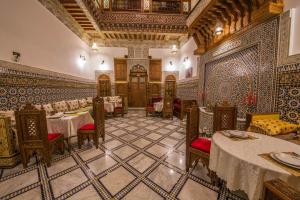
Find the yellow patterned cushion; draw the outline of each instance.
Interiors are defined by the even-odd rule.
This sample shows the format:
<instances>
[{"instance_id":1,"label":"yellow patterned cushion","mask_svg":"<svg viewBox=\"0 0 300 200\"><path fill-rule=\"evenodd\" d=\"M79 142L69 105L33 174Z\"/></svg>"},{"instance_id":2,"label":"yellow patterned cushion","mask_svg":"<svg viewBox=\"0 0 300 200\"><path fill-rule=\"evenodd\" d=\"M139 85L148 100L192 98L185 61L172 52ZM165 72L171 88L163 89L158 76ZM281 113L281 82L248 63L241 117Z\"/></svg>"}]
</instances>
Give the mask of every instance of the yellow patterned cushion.
<instances>
[{"instance_id":1,"label":"yellow patterned cushion","mask_svg":"<svg viewBox=\"0 0 300 200\"><path fill-rule=\"evenodd\" d=\"M87 106L87 100L85 99L81 99L80 101L79 99L79 104L81 108L83 108Z\"/></svg>"},{"instance_id":2,"label":"yellow patterned cushion","mask_svg":"<svg viewBox=\"0 0 300 200\"><path fill-rule=\"evenodd\" d=\"M273 119L278 120L280 119L280 115L278 114L257 114L258 115L253 115L252 117L252 121L262 120L267 119Z\"/></svg>"},{"instance_id":3,"label":"yellow patterned cushion","mask_svg":"<svg viewBox=\"0 0 300 200\"><path fill-rule=\"evenodd\" d=\"M88 104L92 104L93 102L93 97L87 97L87 102Z\"/></svg>"},{"instance_id":4,"label":"yellow patterned cushion","mask_svg":"<svg viewBox=\"0 0 300 200\"><path fill-rule=\"evenodd\" d=\"M43 109L46 111L46 115L51 115L51 114L54 110L51 104L50 103L48 104L43 105Z\"/></svg>"},{"instance_id":5,"label":"yellow patterned cushion","mask_svg":"<svg viewBox=\"0 0 300 200\"><path fill-rule=\"evenodd\" d=\"M290 123L282 120L274 119L261 119L252 122L252 125L256 126L260 128L266 132L266 134L271 135L276 135L289 133L294 132L296 132L299 127L300 129L300 125Z\"/></svg>"}]
</instances>

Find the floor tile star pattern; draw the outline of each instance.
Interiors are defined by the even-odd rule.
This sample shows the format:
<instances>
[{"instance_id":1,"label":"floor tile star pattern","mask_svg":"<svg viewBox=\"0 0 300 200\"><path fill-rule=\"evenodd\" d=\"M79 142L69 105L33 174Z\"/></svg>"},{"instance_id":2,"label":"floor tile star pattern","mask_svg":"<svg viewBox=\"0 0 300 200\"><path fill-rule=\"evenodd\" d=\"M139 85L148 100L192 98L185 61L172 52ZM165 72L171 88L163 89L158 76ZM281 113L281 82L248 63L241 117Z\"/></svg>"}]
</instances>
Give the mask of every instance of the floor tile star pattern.
<instances>
[{"instance_id":1,"label":"floor tile star pattern","mask_svg":"<svg viewBox=\"0 0 300 200\"><path fill-rule=\"evenodd\" d=\"M211 184L205 168L199 163L187 174L185 168L185 122L175 118L172 120L162 119L158 117L146 117L144 111L131 111L123 117L106 119L106 139L104 143L100 138L100 146L98 150L91 144L85 143L82 148L78 150L76 138L72 138L72 147L70 152L66 151L64 155L53 155L52 166L47 168L40 158L36 157L32 158L28 168L24 169L19 165L11 169L0 169L0 199L15 199L26 200L44 199L48 200L57 199L82 199L86 200L99 199L113 199L142 200L146 199L157 200L164 199L205 200L227 199L232 200L240 200L241 198L230 192L224 187L219 188Z\"/></svg>"}]
</instances>

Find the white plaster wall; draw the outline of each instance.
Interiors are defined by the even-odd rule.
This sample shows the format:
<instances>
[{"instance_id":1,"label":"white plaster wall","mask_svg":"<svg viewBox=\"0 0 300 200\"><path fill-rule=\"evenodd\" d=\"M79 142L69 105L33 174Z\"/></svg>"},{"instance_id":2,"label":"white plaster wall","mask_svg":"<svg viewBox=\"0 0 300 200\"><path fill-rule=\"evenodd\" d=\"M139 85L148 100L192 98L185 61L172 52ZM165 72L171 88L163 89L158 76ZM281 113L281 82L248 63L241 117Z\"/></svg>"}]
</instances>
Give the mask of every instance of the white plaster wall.
<instances>
[{"instance_id":1,"label":"white plaster wall","mask_svg":"<svg viewBox=\"0 0 300 200\"><path fill-rule=\"evenodd\" d=\"M284 11L291 10L291 24L290 41L289 54L291 55L300 54L300 39L299 35L300 29L300 0L285 0L284 3Z\"/></svg>"},{"instance_id":2,"label":"white plaster wall","mask_svg":"<svg viewBox=\"0 0 300 200\"><path fill-rule=\"evenodd\" d=\"M114 70L114 58L124 58L125 55L128 55L128 50L127 48L113 47L99 47L97 52L91 52L90 57L90 65L93 71L96 70ZM101 64L103 60L104 62L105 63Z\"/></svg>"},{"instance_id":3,"label":"white plaster wall","mask_svg":"<svg viewBox=\"0 0 300 200\"><path fill-rule=\"evenodd\" d=\"M197 48L197 46L193 38L191 36L190 39L180 48L179 55L179 61L180 65L179 70L179 79L185 79L185 69L189 67L192 67L193 69L193 77L196 76L197 76L197 56L194 55L194 50L198 49ZM189 59L185 62L184 63L184 59L187 57Z\"/></svg>"},{"instance_id":4,"label":"white plaster wall","mask_svg":"<svg viewBox=\"0 0 300 200\"><path fill-rule=\"evenodd\" d=\"M149 50L149 55L152 56L153 59L162 59L162 71L179 71L179 66L180 68L179 62L179 58L178 53L174 55L171 54L171 48L163 48L165 49L159 48L152 48L150 49ZM172 65L169 63L172 62Z\"/></svg>"},{"instance_id":5,"label":"white plaster wall","mask_svg":"<svg viewBox=\"0 0 300 200\"><path fill-rule=\"evenodd\" d=\"M0 0L0 60L12 61L12 51L17 51L21 53L20 63L27 65L64 73L90 79L94 79L94 74L89 65L89 47L72 32L53 15L36 0ZM78 62L80 55L84 55L86 57L87 61L84 66L80 66Z\"/></svg>"}]
</instances>

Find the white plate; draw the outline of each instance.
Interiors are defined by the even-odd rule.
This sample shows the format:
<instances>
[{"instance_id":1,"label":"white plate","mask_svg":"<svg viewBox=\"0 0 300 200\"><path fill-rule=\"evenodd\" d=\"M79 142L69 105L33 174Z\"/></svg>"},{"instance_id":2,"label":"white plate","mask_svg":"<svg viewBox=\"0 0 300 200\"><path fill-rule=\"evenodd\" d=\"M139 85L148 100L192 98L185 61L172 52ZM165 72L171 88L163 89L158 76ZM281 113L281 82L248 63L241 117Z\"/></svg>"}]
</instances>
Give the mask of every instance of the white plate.
<instances>
[{"instance_id":1,"label":"white plate","mask_svg":"<svg viewBox=\"0 0 300 200\"><path fill-rule=\"evenodd\" d=\"M296 169L300 169L300 166L291 165L291 164L285 162L278 159L274 154L275 154L277 153L272 153L270 154L271 158L272 158L276 161L283 164Z\"/></svg>"},{"instance_id":2,"label":"white plate","mask_svg":"<svg viewBox=\"0 0 300 200\"><path fill-rule=\"evenodd\" d=\"M298 158L295 156L285 153L274 153L274 156L278 159L284 162L295 166L300 167L300 158Z\"/></svg>"},{"instance_id":3,"label":"white plate","mask_svg":"<svg viewBox=\"0 0 300 200\"><path fill-rule=\"evenodd\" d=\"M241 138L247 138L250 136L246 133L248 132L233 130L229 130L227 131L231 136Z\"/></svg>"}]
</instances>

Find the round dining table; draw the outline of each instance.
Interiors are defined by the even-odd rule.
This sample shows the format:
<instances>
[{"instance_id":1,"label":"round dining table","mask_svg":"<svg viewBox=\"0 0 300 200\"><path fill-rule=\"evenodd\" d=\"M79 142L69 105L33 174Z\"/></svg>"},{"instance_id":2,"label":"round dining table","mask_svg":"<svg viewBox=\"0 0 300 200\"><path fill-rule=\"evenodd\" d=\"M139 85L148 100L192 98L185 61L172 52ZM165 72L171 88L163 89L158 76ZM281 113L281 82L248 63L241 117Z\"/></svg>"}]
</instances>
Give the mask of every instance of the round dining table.
<instances>
[{"instance_id":1,"label":"round dining table","mask_svg":"<svg viewBox=\"0 0 300 200\"><path fill-rule=\"evenodd\" d=\"M236 141L218 132L212 136L212 144L210 154L210 159L209 166L210 170L216 173L219 178L226 182L226 186L229 190L234 191L240 190L245 192L250 200L259 200L262 196L264 182L273 179L279 178L295 188L300 188L300 177L293 175L286 170L260 156L262 154L274 152L293 152L300 155L300 146L287 141L261 134L249 132L247 133L257 139L249 139Z\"/></svg>"}]
</instances>

